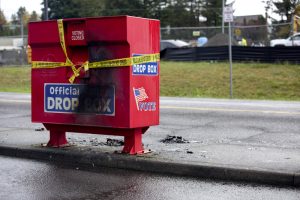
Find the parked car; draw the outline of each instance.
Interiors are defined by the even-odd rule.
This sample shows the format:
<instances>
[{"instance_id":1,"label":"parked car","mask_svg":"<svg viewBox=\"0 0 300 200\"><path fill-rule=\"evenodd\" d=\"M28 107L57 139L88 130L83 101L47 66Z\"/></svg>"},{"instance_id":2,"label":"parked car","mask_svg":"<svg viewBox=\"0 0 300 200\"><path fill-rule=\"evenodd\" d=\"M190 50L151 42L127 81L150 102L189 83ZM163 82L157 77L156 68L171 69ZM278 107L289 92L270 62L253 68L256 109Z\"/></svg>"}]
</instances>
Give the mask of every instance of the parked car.
<instances>
[{"instance_id":1,"label":"parked car","mask_svg":"<svg viewBox=\"0 0 300 200\"><path fill-rule=\"evenodd\" d=\"M160 43L160 51L161 51L167 48L177 48L186 47L190 46L190 44L184 41L180 40L161 40Z\"/></svg>"},{"instance_id":2,"label":"parked car","mask_svg":"<svg viewBox=\"0 0 300 200\"><path fill-rule=\"evenodd\" d=\"M300 46L300 33L298 33L291 36L286 39L275 39L270 41L270 45L271 47L282 46Z\"/></svg>"}]
</instances>

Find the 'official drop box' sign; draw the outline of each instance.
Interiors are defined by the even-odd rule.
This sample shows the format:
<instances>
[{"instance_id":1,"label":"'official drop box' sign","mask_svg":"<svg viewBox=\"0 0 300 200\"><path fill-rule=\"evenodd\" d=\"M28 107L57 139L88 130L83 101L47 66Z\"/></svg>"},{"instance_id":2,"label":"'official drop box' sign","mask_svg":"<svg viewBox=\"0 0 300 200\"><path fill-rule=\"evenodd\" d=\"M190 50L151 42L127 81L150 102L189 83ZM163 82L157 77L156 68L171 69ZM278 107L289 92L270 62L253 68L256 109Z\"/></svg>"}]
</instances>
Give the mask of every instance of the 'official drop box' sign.
<instances>
[{"instance_id":1,"label":"'official drop box' sign","mask_svg":"<svg viewBox=\"0 0 300 200\"><path fill-rule=\"evenodd\" d=\"M84 84L62 84L44 83L44 112L61 113L74 113L91 114L108 115L115 116L115 90L114 86L92 86Z\"/></svg>"}]
</instances>

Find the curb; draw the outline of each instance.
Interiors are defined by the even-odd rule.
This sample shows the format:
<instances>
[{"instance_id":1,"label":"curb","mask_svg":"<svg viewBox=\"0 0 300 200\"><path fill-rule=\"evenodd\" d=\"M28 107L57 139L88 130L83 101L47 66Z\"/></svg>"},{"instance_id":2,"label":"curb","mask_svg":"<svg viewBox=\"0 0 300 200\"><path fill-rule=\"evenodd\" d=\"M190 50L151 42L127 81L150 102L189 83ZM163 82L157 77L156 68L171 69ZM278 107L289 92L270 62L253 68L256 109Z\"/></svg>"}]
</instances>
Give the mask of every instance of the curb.
<instances>
[{"instance_id":1,"label":"curb","mask_svg":"<svg viewBox=\"0 0 300 200\"><path fill-rule=\"evenodd\" d=\"M14 157L41 160L51 162L77 165L89 169L97 170L97 168L105 167L140 171L147 172L152 172L161 174L183 176L206 179L214 179L226 181L233 181L275 185L292 186L300 186L300 174L259 169L239 168L228 166L201 164L180 163L171 161L163 161L149 157L135 156L131 156L122 154L118 154L99 152L93 152L80 149L79 150L69 149L60 149L37 147L32 146L26 147L0 146L0 155Z\"/></svg>"}]
</instances>

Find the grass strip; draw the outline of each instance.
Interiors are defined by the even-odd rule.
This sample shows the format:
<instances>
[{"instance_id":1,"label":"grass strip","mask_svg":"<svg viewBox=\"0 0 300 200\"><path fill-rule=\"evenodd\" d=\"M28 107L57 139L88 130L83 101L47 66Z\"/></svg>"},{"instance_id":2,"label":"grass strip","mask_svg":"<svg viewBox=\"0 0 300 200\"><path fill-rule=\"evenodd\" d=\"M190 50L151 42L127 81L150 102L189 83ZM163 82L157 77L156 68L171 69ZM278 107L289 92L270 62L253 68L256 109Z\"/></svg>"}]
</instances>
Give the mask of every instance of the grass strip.
<instances>
[{"instance_id":1,"label":"grass strip","mask_svg":"<svg viewBox=\"0 0 300 200\"><path fill-rule=\"evenodd\" d=\"M31 89L30 85L31 83L31 70L30 66L1 66L0 69L1 78L0 79L0 91L3 92L13 92L26 93L30 93Z\"/></svg>"},{"instance_id":2,"label":"grass strip","mask_svg":"<svg viewBox=\"0 0 300 200\"><path fill-rule=\"evenodd\" d=\"M258 99L281 100L300 100L300 66L287 63L280 64L260 63L233 63L233 97L237 99ZM229 64L226 62L172 62L162 61L160 70L161 90L161 96L197 97L222 98L229 98ZM0 69L1 76L0 81L0 92L19 92L30 93L30 74L31 68L28 66L2 66Z\"/></svg>"},{"instance_id":3,"label":"grass strip","mask_svg":"<svg viewBox=\"0 0 300 200\"><path fill-rule=\"evenodd\" d=\"M282 64L258 63L233 63L233 97L239 99L259 99L282 100L300 100L300 66L286 63ZM217 62L162 62L161 67L161 96L175 96L198 97L229 98L229 90L230 86L229 75L229 64L226 62L215 63Z\"/></svg>"}]
</instances>

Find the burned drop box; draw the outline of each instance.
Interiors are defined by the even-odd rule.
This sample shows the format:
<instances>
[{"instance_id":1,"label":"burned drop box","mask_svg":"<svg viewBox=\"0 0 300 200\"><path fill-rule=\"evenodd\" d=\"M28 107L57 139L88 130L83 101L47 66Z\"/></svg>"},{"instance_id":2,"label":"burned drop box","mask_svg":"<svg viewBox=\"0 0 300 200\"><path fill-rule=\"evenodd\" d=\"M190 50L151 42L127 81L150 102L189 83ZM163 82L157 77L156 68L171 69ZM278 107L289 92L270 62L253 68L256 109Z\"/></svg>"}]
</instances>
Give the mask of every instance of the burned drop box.
<instances>
[{"instance_id":1,"label":"burned drop box","mask_svg":"<svg viewBox=\"0 0 300 200\"><path fill-rule=\"evenodd\" d=\"M72 132L117 135L126 137L123 152L133 154L144 152L141 141L142 134L151 126L159 124L159 56L160 24L158 20L149 19L127 16L117 16L115 17L84 18L34 22L30 22L28 41L32 54L32 122L42 123L50 132L49 146L62 146L67 143L65 133Z\"/></svg>"}]
</instances>

